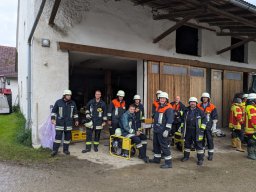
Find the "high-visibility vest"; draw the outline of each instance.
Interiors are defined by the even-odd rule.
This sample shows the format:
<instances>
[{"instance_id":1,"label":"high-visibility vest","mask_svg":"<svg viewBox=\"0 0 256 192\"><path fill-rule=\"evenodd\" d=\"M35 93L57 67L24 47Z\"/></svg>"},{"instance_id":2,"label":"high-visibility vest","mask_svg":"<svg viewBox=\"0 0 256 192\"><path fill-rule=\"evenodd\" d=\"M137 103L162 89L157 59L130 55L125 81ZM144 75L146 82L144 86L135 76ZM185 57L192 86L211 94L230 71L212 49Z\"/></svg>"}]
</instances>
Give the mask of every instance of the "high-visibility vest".
<instances>
[{"instance_id":1,"label":"high-visibility vest","mask_svg":"<svg viewBox=\"0 0 256 192\"><path fill-rule=\"evenodd\" d=\"M239 105L241 105L242 113L243 113L243 117L242 118L244 124L245 122L244 123L245 119L245 114L246 102L243 102Z\"/></svg>"},{"instance_id":2,"label":"high-visibility vest","mask_svg":"<svg viewBox=\"0 0 256 192\"><path fill-rule=\"evenodd\" d=\"M232 104L230 111L229 124L229 128L234 129L241 130L241 124L243 120L242 108L241 107L239 104L233 103L235 104Z\"/></svg>"},{"instance_id":3,"label":"high-visibility vest","mask_svg":"<svg viewBox=\"0 0 256 192\"><path fill-rule=\"evenodd\" d=\"M245 134L254 134L256 131L256 107L252 105L247 105L245 111L246 111L245 116Z\"/></svg>"}]
</instances>

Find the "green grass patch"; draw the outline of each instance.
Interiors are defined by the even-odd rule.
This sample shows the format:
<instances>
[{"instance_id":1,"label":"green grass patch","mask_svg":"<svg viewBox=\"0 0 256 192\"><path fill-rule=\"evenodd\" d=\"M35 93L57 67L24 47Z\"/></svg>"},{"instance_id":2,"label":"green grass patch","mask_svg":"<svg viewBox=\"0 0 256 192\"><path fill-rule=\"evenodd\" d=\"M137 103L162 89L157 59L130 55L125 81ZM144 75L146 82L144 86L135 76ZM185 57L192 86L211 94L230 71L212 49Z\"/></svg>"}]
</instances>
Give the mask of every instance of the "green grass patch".
<instances>
[{"instance_id":1,"label":"green grass patch","mask_svg":"<svg viewBox=\"0 0 256 192\"><path fill-rule=\"evenodd\" d=\"M50 150L42 149L36 149L32 148L31 143L31 131L25 129L25 119L20 112L15 112L8 115L0 115L0 160L9 160L22 163L37 162L50 162L54 159L49 158Z\"/></svg>"}]
</instances>

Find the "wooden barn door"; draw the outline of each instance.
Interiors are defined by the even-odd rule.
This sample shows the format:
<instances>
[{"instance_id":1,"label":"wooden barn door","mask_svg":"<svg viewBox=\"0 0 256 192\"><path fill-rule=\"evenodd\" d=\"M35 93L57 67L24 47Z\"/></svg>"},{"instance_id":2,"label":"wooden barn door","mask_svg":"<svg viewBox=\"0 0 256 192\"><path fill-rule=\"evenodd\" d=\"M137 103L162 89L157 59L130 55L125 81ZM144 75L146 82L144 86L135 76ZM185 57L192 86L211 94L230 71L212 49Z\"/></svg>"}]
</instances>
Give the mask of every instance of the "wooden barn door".
<instances>
[{"instance_id":1,"label":"wooden barn door","mask_svg":"<svg viewBox=\"0 0 256 192\"><path fill-rule=\"evenodd\" d=\"M160 89L159 85L160 71L160 64L157 62L148 61L148 70L147 74L148 78L147 86L147 117L150 117L152 114L152 106L153 102L156 98L156 91Z\"/></svg>"},{"instance_id":2,"label":"wooden barn door","mask_svg":"<svg viewBox=\"0 0 256 192\"><path fill-rule=\"evenodd\" d=\"M181 101L186 104L189 96L190 90L190 80L188 74L188 67L179 65L175 65L166 63L161 63L160 78L160 88L162 91L166 91L169 95L170 102L174 100L174 97L178 95L181 97Z\"/></svg>"},{"instance_id":3,"label":"wooden barn door","mask_svg":"<svg viewBox=\"0 0 256 192\"><path fill-rule=\"evenodd\" d=\"M235 94L243 91L243 73L241 72L228 71L224 71L224 75L223 90L223 126L226 127L228 126L228 121L229 111L231 106L232 100Z\"/></svg>"},{"instance_id":4,"label":"wooden barn door","mask_svg":"<svg viewBox=\"0 0 256 192\"><path fill-rule=\"evenodd\" d=\"M191 67L189 68L190 82L190 96L196 97L199 101L202 93L206 91L206 69L202 68Z\"/></svg>"},{"instance_id":5,"label":"wooden barn door","mask_svg":"<svg viewBox=\"0 0 256 192\"><path fill-rule=\"evenodd\" d=\"M223 91L223 71L219 70L212 69L211 72L211 102L216 106L218 114L218 126L220 127L224 126L222 124L222 113L223 107L222 103Z\"/></svg>"}]
</instances>

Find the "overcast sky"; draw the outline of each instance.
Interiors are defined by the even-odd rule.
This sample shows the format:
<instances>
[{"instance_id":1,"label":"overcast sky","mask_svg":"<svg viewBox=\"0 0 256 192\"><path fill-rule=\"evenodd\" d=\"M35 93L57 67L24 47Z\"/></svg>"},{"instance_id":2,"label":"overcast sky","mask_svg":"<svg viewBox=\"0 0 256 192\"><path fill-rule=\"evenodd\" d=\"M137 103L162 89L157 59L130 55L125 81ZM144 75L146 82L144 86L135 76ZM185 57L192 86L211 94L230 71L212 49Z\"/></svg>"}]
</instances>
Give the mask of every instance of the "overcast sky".
<instances>
[{"instance_id":1,"label":"overcast sky","mask_svg":"<svg viewBox=\"0 0 256 192\"><path fill-rule=\"evenodd\" d=\"M15 47L16 45L16 36L17 8L18 0L0 0L0 45L12 46ZM255 5L256 5L256 0L246 0L249 2ZM31 1L33 0L29 0L27 1ZM25 1L23 0L20 2Z\"/></svg>"}]
</instances>

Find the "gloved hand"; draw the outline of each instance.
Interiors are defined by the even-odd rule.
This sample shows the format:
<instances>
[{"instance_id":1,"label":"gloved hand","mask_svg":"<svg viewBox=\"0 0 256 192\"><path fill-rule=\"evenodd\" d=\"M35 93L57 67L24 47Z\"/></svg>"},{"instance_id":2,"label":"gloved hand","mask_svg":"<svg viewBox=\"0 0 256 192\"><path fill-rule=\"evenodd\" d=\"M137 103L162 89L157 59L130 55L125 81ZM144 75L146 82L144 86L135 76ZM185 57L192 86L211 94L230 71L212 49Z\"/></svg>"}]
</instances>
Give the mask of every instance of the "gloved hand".
<instances>
[{"instance_id":1,"label":"gloved hand","mask_svg":"<svg viewBox=\"0 0 256 192\"><path fill-rule=\"evenodd\" d=\"M134 133L134 131L135 130L131 129L129 131L130 134Z\"/></svg>"},{"instance_id":2,"label":"gloved hand","mask_svg":"<svg viewBox=\"0 0 256 192\"><path fill-rule=\"evenodd\" d=\"M167 131L166 129L163 133L163 137L166 138L168 137L169 133L168 129Z\"/></svg>"},{"instance_id":3,"label":"gloved hand","mask_svg":"<svg viewBox=\"0 0 256 192\"><path fill-rule=\"evenodd\" d=\"M212 133L216 133L217 131L217 127L216 129L217 124L215 123L214 122L211 129Z\"/></svg>"},{"instance_id":4,"label":"gloved hand","mask_svg":"<svg viewBox=\"0 0 256 192\"><path fill-rule=\"evenodd\" d=\"M181 125L178 130L179 133L181 133Z\"/></svg>"}]
</instances>

